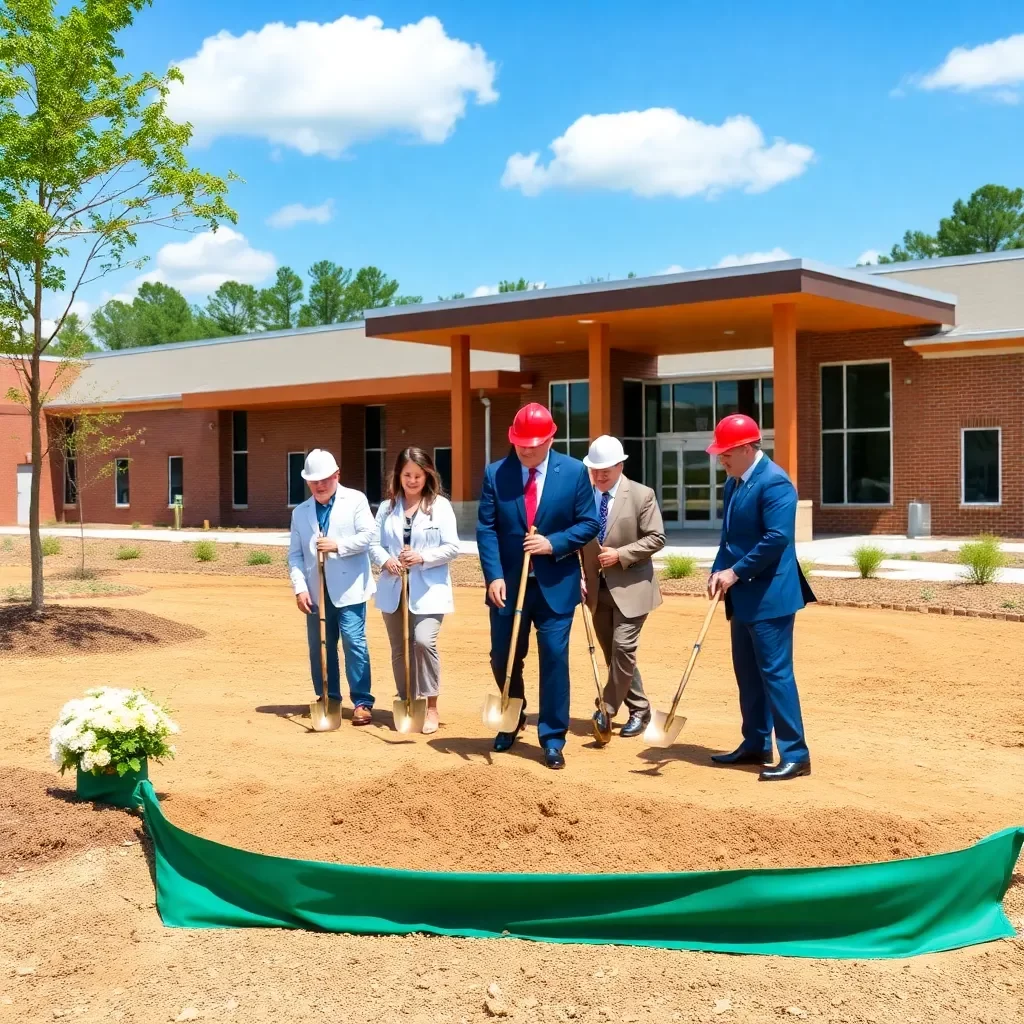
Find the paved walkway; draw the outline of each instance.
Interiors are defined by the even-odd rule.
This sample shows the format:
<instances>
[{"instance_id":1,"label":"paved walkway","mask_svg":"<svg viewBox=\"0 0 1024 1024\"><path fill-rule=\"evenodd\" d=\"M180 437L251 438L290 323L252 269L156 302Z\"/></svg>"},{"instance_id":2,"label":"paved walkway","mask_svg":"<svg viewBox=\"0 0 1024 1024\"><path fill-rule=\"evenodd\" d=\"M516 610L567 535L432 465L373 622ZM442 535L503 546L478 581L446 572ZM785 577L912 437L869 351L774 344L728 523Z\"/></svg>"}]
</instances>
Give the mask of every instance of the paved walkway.
<instances>
[{"instance_id":1,"label":"paved walkway","mask_svg":"<svg viewBox=\"0 0 1024 1024\"><path fill-rule=\"evenodd\" d=\"M888 554L919 554L926 558L929 553L955 549L967 539L912 539L900 536L871 535L822 538L796 545L799 557L822 565L851 568L814 569L814 575L837 577L856 577L852 553L861 544L870 544L883 548ZM290 532L284 531L139 529L86 527L86 537L101 539L189 543L201 540L262 546L288 547ZM962 577L963 568L955 564L887 559L881 563L879 577L900 580L939 582L956 580ZM669 543L655 562L660 562L672 555L688 555L696 558L701 565L710 566L717 551L717 535L704 531L691 535L669 534ZM999 582L1024 584L1024 568L1006 568L1000 575ZM79 531L72 527L43 527L42 534L64 537L77 537ZM0 526L0 535L26 536L28 527ZM474 541L460 541L462 554L477 554L477 547ZM1024 553L1024 543L1005 543L1002 548L1007 552Z\"/></svg>"}]
</instances>

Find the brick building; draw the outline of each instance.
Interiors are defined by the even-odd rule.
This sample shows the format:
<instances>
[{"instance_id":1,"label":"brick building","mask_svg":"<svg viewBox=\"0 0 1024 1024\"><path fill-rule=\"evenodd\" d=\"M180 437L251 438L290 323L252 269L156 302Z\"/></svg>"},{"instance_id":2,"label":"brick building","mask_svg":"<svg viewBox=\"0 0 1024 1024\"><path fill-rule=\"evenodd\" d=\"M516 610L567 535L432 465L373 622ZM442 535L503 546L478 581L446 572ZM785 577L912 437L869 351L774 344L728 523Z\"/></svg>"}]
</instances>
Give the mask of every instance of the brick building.
<instances>
[{"instance_id":1,"label":"brick building","mask_svg":"<svg viewBox=\"0 0 1024 1024\"><path fill-rule=\"evenodd\" d=\"M48 404L47 416L71 420L80 408L120 410L123 428L139 434L109 475L82 494L92 523L170 523L174 499L182 495L185 525L283 526L306 493L298 473L307 450L320 446L338 453L344 482L380 499L383 477L402 448L413 443L433 453L469 535L484 464L506 452L505 431L517 407L534 399L551 405L559 425L557 447L579 457L595 434L609 431L625 439L630 473L657 488L668 528L716 528L721 514L722 470L703 452L717 418L734 409L749 412L762 423L766 450L798 481L801 531L905 533L909 502L929 502L935 534L1024 534L1024 474L1016 457L1024 431L1024 252L1005 253L845 270L799 260L374 311L364 323L100 354L85 361L75 380ZM0 408L0 480L25 484L27 421L9 404ZM42 519L74 520L75 470L53 451L44 477ZM0 501L0 523L24 518L22 508L7 497Z\"/></svg>"}]
</instances>

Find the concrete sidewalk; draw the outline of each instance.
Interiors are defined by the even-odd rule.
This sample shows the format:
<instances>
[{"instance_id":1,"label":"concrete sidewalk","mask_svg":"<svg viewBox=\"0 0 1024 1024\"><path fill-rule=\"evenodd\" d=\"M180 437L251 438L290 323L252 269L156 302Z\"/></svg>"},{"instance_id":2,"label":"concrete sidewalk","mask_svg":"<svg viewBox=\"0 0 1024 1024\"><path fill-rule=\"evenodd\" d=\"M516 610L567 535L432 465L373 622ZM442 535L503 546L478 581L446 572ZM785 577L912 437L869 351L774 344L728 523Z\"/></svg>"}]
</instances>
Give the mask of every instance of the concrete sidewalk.
<instances>
[{"instance_id":1,"label":"concrete sidewalk","mask_svg":"<svg viewBox=\"0 0 1024 1024\"><path fill-rule=\"evenodd\" d=\"M852 554L857 547L868 544L879 547L891 554L907 555L916 553L926 559L929 553L956 549L969 538L953 539L911 539L899 536L864 535L860 536L822 538L797 545L798 557L822 565L852 568L815 569L813 574L828 577L857 577ZM88 539L189 543L204 540L220 543L237 543L255 546L288 547L290 536L288 531L194 530L107 528L86 527L85 534ZM878 576L895 580L945 582L960 580L964 570L960 565L920 561L886 559L881 565ZM669 543L655 560L659 564L672 555L686 555L696 558L702 567L710 566L717 552L718 542L717 534L704 531L691 536L674 533L669 535ZM1024 584L1024 568L1005 568L1000 574L998 582ZM79 536L78 528L72 527L42 527L41 534L75 539ZM0 536L28 536L28 527L9 526L0 528ZM460 552L465 555L477 555L476 541L460 541ZM1024 543L1007 543L1002 545L1004 551L1017 554L1024 553Z\"/></svg>"}]
</instances>

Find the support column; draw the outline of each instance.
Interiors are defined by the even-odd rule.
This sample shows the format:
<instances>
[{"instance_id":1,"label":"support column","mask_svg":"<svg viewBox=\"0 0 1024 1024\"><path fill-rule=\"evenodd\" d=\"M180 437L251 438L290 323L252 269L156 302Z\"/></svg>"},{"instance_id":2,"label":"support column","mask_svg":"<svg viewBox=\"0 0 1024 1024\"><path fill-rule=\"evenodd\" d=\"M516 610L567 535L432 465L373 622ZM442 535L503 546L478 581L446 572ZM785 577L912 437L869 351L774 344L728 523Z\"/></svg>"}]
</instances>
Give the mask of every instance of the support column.
<instances>
[{"instance_id":1,"label":"support column","mask_svg":"<svg viewBox=\"0 0 1024 1024\"><path fill-rule=\"evenodd\" d=\"M470 339L468 335L452 335L451 340L451 395L452 501L456 503L471 501L471 456L472 452L471 433L470 352Z\"/></svg>"},{"instance_id":2,"label":"support column","mask_svg":"<svg viewBox=\"0 0 1024 1024\"><path fill-rule=\"evenodd\" d=\"M787 472L794 484L798 486L797 445L796 333L796 305L791 303L775 304L772 309L772 329L774 364L774 460Z\"/></svg>"},{"instance_id":3,"label":"support column","mask_svg":"<svg viewBox=\"0 0 1024 1024\"><path fill-rule=\"evenodd\" d=\"M589 418L590 440L611 432L611 383L609 329L607 323L593 323L588 327L589 373L589 393L590 409Z\"/></svg>"}]
</instances>

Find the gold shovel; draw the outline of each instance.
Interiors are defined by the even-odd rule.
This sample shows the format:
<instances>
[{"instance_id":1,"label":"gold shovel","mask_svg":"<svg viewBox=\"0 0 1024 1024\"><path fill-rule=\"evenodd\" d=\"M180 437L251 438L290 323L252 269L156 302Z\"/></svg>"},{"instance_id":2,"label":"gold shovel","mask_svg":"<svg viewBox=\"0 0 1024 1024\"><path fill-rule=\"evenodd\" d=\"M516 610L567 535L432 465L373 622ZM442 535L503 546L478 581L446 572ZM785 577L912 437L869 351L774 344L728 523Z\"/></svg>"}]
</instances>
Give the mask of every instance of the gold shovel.
<instances>
[{"instance_id":1,"label":"gold shovel","mask_svg":"<svg viewBox=\"0 0 1024 1024\"><path fill-rule=\"evenodd\" d=\"M319 616L322 696L310 704L311 731L318 732L332 731L340 728L342 721L342 701L328 697L328 684L326 651L325 584L324 554L321 550L318 554L319 577L320 587L318 612Z\"/></svg>"},{"instance_id":2,"label":"gold shovel","mask_svg":"<svg viewBox=\"0 0 1024 1024\"><path fill-rule=\"evenodd\" d=\"M668 713L655 711L642 737L649 745L660 748L670 747L675 741L686 722L686 717L676 717L676 711L720 599L720 594L716 593L711 602L697 640L693 648L686 668Z\"/></svg>"},{"instance_id":3,"label":"gold shovel","mask_svg":"<svg viewBox=\"0 0 1024 1024\"><path fill-rule=\"evenodd\" d=\"M607 710L603 696L603 689L595 649L595 633L591 611L587 603L587 596L585 584L585 568L583 562L582 550L580 554L581 570L581 586L582 612L597 693L598 702L597 707L604 715L606 729L602 731L596 717L592 719L592 729L596 742L602 746L607 744L612 736L611 717Z\"/></svg>"},{"instance_id":4,"label":"gold shovel","mask_svg":"<svg viewBox=\"0 0 1024 1024\"><path fill-rule=\"evenodd\" d=\"M514 612L515 618L507 660L506 677L500 695L488 694L485 699L482 711L483 723L498 732L517 732L524 703L523 699L509 697L513 663L522 625L522 613L531 559L525 552L524 557L519 588ZM530 527L529 536L535 532L535 527Z\"/></svg>"},{"instance_id":5,"label":"gold shovel","mask_svg":"<svg viewBox=\"0 0 1024 1024\"><path fill-rule=\"evenodd\" d=\"M422 732L427 710L427 702L425 698L412 699L412 679L410 671L409 630L409 573L407 568L403 567L402 577L401 608L403 627L403 645L405 676L405 699L396 698L393 703L393 713L395 728L399 733Z\"/></svg>"}]
</instances>

